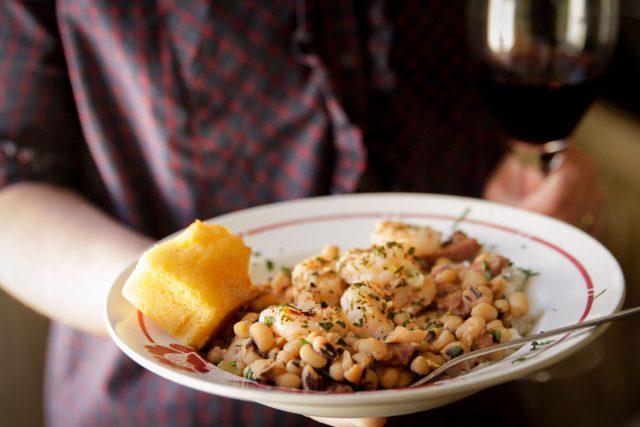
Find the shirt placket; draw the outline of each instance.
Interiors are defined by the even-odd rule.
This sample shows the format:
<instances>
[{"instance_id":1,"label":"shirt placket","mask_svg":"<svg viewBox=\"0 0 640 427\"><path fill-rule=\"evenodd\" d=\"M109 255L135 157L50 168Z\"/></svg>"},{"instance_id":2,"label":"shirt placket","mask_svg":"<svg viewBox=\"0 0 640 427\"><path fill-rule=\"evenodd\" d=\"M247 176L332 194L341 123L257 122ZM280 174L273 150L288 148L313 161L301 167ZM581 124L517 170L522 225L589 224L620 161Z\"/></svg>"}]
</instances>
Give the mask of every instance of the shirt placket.
<instances>
[{"instance_id":1,"label":"shirt placket","mask_svg":"<svg viewBox=\"0 0 640 427\"><path fill-rule=\"evenodd\" d=\"M361 129L352 122L343 105L344 99L352 99L343 95L342 100L338 98L335 89L328 66L315 49L312 34L308 31L306 23L306 8L307 4L305 0L297 0L297 27L292 38L292 49L299 62L309 68L311 81L319 87L323 98L324 107L330 123L335 155L331 189L331 193L345 193L355 191L366 164L366 152L363 142ZM335 51L339 52L335 58L330 58L329 61L337 60L341 66L353 71L358 67L359 55L357 48L355 13L348 14L344 2L321 2L318 6L323 13L327 7L333 12L334 20L331 24L331 28L337 39L345 42L343 46Z\"/></svg>"}]
</instances>

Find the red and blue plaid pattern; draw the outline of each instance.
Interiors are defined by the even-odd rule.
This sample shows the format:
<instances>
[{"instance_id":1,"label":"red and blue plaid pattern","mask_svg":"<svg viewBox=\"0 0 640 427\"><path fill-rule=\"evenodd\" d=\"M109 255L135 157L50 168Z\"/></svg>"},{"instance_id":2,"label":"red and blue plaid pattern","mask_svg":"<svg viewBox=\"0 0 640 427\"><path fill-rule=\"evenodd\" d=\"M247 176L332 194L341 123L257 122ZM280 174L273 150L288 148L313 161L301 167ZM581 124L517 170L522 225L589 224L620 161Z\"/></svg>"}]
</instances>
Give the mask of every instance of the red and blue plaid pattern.
<instances>
[{"instance_id":1,"label":"red and blue plaid pattern","mask_svg":"<svg viewBox=\"0 0 640 427\"><path fill-rule=\"evenodd\" d=\"M34 1L3 0L0 4L0 185L28 179L73 186L127 224L158 238L185 226L195 218L205 218L259 204L323 194L362 191L412 191L476 195L502 148L481 107L464 38L463 0L387 2L376 0L355 2L334 0L212 1L145 0L141 1L78 0ZM48 424L64 426L122 425L295 425L309 420L247 403L212 397L169 383L135 365L106 340L54 325L51 332L46 392ZM299 53L292 49L293 32L302 26L311 38ZM301 7L304 20L295 19Z\"/></svg>"}]
</instances>

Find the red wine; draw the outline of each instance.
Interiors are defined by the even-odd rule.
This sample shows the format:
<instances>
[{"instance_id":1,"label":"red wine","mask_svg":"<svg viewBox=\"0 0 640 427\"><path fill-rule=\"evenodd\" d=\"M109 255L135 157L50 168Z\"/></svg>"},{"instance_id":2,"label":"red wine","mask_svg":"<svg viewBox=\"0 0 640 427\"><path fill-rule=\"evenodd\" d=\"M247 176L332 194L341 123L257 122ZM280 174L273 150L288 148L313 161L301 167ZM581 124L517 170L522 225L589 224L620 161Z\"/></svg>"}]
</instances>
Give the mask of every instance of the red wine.
<instances>
[{"instance_id":1,"label":"red wine","mask_svg":"<svg viewBox=\"0 0 640 427\"><path fill-rule=\"evenodd\" d=\"M479 88L489 110L501 128L512 138L525 142L542 144L550 141L562 139L569 136L585 111L598 93L600 78L589 78L564 84L550 83L528 83L524 81L498 74L487 67L483 67L480 72Z\"/></svg>"}]
</instances>

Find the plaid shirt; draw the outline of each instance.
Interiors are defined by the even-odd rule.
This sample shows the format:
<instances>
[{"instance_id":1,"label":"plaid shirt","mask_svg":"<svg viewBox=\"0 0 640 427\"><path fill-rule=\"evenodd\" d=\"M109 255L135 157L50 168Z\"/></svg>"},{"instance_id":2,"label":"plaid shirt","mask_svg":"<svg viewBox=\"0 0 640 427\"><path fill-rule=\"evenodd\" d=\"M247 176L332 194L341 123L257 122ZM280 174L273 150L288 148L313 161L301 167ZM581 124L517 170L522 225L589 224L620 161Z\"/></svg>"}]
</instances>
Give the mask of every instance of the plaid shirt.
<instances>
[{"instance_id":1,"label":"plaid shirt","mask_svg":"<svg viewBox=\"0 0 640 427\"><path fill-rule=\"evenodd\" d=\"M392 190L477 195L502 148L480 105L465 44L462 1L399 2L367 1L255 1L157 0L149 1L69 0L28 2L5 0L0 3L0 185L25 179L50 182L74 187L128 225L157 237L173 232L194 220L269 202L330 193ZM209 396L165 381L132 363L110 342L54 324L51 329L46 390L48 424L64 426L125 425L295 425L309 420L255 405ZM296 44L295 29L310 36Z\"/></svg>"}]
</instances>

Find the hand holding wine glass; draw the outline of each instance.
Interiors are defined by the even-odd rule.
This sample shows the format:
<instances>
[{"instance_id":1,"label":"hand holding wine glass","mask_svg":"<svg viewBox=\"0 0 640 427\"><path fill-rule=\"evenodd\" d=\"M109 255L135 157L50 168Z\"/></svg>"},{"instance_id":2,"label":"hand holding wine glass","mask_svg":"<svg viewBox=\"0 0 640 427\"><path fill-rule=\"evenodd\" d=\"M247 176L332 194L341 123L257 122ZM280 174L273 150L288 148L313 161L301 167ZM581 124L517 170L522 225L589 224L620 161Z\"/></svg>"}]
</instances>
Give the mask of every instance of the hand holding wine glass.
<instances>
[{"instance_id":1,"label":"hand holding wine glass","mask_svg":"<svg viewBox=\"0 0 640 427\"><path fill-rule=\"evenodd\" d=\"M597 94L616 41L618 21L618 0L471 0L469 4L468 25L472 50L480 63L480 92L489 110L505 133L512 139L511 148L524 162L537 164L546 173L555 168L559 154L567 147L567 138Z\"/></svg>"}]
</instances>

